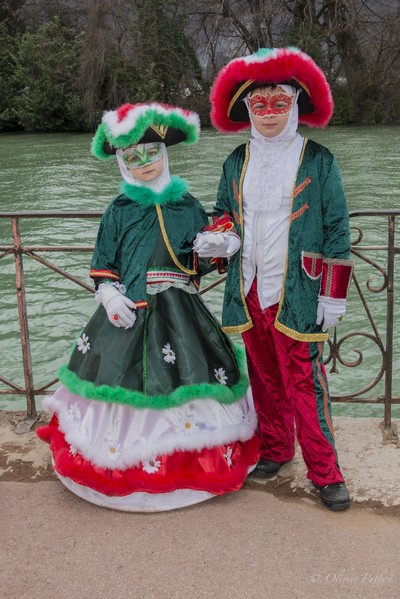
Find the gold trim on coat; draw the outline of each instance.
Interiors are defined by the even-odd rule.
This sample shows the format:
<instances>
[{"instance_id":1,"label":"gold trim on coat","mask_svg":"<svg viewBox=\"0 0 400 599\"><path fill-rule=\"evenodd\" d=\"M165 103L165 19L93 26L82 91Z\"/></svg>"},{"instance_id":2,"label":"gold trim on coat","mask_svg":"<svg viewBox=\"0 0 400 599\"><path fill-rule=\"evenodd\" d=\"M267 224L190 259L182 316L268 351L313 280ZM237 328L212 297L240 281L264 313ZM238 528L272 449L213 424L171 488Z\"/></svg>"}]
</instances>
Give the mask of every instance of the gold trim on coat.
<instances>
[{"instance_id":1,"label":"gold trim on coat","mask_svg":"<svg viewBox=\"0 0 400 599\"><path fill-rule=\"evenodd\" d=\"M303 334L282 324L278 320L281 310L284 298L284 293L288 264L289 242L290 228L293 222L291 217L289 222L288 245L286 252L285 265L282 283L282 288L279 305L274 324L275 328L276 328L291 338L300 341L315 341L328 339L328 334ZM303 159L308 140L307 138L304 138L303 146L299 161L298 167L293 185L291 196L290 215L292 215L294 198L295 198L295 192L298 175Z\"/></svg>"},{"instance_id":2,"label":"gold trim on coat","mask_svg":"<svg viewBox=\"0 0 400 599\"><path fill-rule=\"evenodd\" d=\"M175 254L169 241L165 226L164 219L163 220L162 210L160 205L156 205L156 209L163 238L169 253L174 263L179 269L187 274L192 275L197 275L197 270L192 270L188 269L181 264Z\"/></svg>"},{"instance_id":3,"label":"gold trim on coat","mask_svg":"<svg viewBox=\"0 0 400 599\"><path fill-rule=\"evenodd\" d=\"M240 327L247 326L245 330L252 327L253 323L248 309L244 292L244 288L242 268L242 258L244 237L245 233L244 229L243 208L243 183L250 155L249 146L251 142L247 142L245 150L245 158L242 169L239 182L239 214L241 225L241 240L239 260L239 276L240 292L242 300L244 310L248 320L248 322L243 325L239 325Z\"/></svg>"},{"instance_id":4,"label":"gold trim on coat","mask_svg":"<svg viewBox=\"0 0 400 599\"><path fill-rule=\"evenodd\" d=\"M280 321L275 320L274 325L276 329L283 333L287 336L297 341L312 342L327 341L329 337L328 333L301 333L284 325Z\"/></svg>"},{"instance_id":5,"label":"gold trim on coat","mask_svg":"<svg viewBox=\"0 0 400 599\"><path fill-rule=\"evenodd\" d=\"M231 334L240 333L242 333L250 329L254 326L252 322L252 321L242 325L232 326L222 326L221 329L223 332Z\"/></svg>"}]
</instances>

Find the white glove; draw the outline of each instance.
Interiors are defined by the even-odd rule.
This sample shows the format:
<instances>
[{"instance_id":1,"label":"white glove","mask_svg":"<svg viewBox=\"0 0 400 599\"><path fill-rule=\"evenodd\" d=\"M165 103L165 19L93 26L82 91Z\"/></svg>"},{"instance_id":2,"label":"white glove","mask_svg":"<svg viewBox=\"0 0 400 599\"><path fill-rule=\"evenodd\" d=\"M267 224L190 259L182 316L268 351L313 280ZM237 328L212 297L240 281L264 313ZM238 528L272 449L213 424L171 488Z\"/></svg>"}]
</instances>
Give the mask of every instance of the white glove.
<instances>
[{"instance_id":1,"label":"white glove","mask_svg":"<svg viewBox=\"0 0 400 599\"><path fill-rule=\"evenodd\" d=\"M228 258L235 254L240 249L240 238L234 233L210 232L205 232L203 233L198 233L194 241L193 249L197 253L199 257L223 257Z\"/></svg>"},{"instance_id":2,"label":"white glove","mask_svg":"<svg viewBox=\"0 0 400 599\"><path fill-rule=\"evenodd\" d=\"M112 285L106 285L99 289L96 294L96 299L103 304L110 322L115 326L119 328L123 327L126 329L131 328L137 319L136 313L132 311L136 308L136 304L131 300L122 294Z\"/></svg>"},{"instance_id":3,"label":"white glove","mask_svg":"<svg viewBox=\"0 0 400 599\"><path fill-rule=\"evenodd\" d=\"M317 317L316 322L318 325L322 323L322 331L326 332L328 328L332 326L336 326L338 322L342 319L346 312L346 300L337 300L333 301L328 298L319 298L318 301L317 313Z\"/></svg>"}]
</instances>

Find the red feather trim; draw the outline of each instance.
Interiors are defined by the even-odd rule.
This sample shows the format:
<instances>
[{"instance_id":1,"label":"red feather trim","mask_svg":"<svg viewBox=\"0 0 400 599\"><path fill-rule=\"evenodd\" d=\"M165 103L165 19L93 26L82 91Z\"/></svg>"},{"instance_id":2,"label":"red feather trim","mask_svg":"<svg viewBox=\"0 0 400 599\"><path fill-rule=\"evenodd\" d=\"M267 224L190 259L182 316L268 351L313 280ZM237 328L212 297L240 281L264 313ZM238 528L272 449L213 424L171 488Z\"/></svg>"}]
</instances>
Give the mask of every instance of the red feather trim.
<instances>
[{"instance_id":1,"label":"red feather trim","mask_svg":"<svg viewBox=\"0 0 400 599\"><path fill-rule=\"evenodd\" d=\"M234 122L227 115L229 104L239 83L250 80L269 81L276 83L295 78L309 93L315 112L308 114L299 115L299 123L317 127L325 127L333 114L333 101L329 85L323 72L307 54L287 49L278 49L276 56L266 56L263 62L259 56L252 63L241 59L235 59L229 63L220 71L213 84L210 95L212 107L211 118L214 127L224 133L238 132L249 127L250 122Z\"/></svg>"},{"instance_id":2,"label":"red feather trim","mask_svg":"<svg viewBox=\"0 0 400 599\"><path fill-rule=\"evenodd\" d=\"M56 470L59 474L87 487L109 496L124 496L135 492L164 493L184 488L207 491L216 495L240 489L246 479L248 468L259 460L259 441L257 435L246 442L235 442L210 449L206 448L200 451L177 451L170 455L156 456L156 460L160 461L157 471L150 473L143 468L143 463L125 470L104 469L95 466L78 453L73 456L70 452L70 445L66 442L64 434L58 430L58 420L55 414L49 425L38 429L36 433L40 438L49 441L53 455ZM225 457L230 447L229 460Z\"/></svg>"}]
</instances>

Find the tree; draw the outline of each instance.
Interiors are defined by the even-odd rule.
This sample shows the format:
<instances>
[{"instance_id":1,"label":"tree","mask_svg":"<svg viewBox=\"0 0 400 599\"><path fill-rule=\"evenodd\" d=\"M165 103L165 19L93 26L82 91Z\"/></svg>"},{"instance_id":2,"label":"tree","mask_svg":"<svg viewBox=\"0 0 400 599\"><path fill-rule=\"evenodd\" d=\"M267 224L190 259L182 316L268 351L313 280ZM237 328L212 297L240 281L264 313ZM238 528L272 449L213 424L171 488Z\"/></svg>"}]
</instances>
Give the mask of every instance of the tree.
<instances>
[{"instance_id":1,"label":"tree","mask_svg":"<svg viewBox=\"0 0 400 599\"><path fill-rule=\"evenodd\" d=\"M185 32L185 20L178 3L171 0L167 6L159 0L100 0L88 5L87 15L80 65L80 84L83 97L86 121L89 128L93 128L97 124L104 109L114 107L125 102L133 103L154 100L183 105L196 104L196 108L201 108L202 100L208 101L204 90L201 70L194 50Z\"/></svg>"},{"instance_id":2,"label":"tree","mask_svg":"<svg viewBox=\"0 0 400 599\"><path fill-rule=\"evenodd\" d=\"M15 62L14 58L16 50L18 39L10 35L4 22L0 23L0 130L10 130L18 128L18 120L15 108L15 99L19 93L20 87L14 76L15 69Z\"/></svg>"},{"instance_id":3,"label":"tree","mask_svg":"<svg viewBox=\"0 0 400 599\"><path fill-rule=\"evenodd\" d=\"M167 6L160 0L136 0L137 12L137 19L132 28L135 62L135 66L141 73L141 89L138 90L141 95L145 93L149 97L169 103L182 102L195 93L201 93L203 85L200 66L194 50L185 32L185 19L183 14L179 12L179 3L170 1ZM149 85L147 74L153 75L151 88Z\"/></svg>"},{"instance_id":4,"label":"tree","mask_svg":"<svg viewBox=\"0 0 400 599\"><path fill-rule=\"evenodd\" d=\"M80 130L82 126L81 109L81 101L76 89L76 77L80 45L80 37L69 29L61 26L59 18L39 27L35 33L24 33L16 55L16 68L15 73L16 79L22 88L20 93L15 100L15 108L18 120L21 126L28 131L41 130L45 131L68 130Z\"/></svg>"}]
</instances>

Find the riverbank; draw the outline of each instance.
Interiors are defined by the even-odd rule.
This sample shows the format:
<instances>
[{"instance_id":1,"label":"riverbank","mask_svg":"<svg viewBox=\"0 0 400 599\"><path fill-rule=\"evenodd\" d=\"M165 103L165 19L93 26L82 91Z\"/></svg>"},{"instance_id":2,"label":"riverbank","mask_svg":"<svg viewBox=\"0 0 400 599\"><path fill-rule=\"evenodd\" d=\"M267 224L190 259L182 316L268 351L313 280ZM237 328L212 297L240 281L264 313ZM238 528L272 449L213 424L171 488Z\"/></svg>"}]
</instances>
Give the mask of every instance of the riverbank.
<instances>
[{"instance_id":1,"label":"riverbank","mask_svg":"<svg viewBox=\"0 0 400 599\"><path fill-rule=\"evenodd\" d=\"M399 489L400 457L400 442L396 432L400 427L400 421L394 421L392 434L385 433L380 419L370 418L361 419L338 417L334 420L335 428L336 444L342 470L351 494L354 505L371 508L382 513L400 515L400 493ZM49 447L39 440L33 431L21 434L15 432L16 427L24 419L24 412L0 412L0 482L18 482L25 483L57 480L51 468ZM294 461L282 467L278 475L271 479L261 479L251 475L246 484L247 488L268 492L282 499L298 498L311 504L319 504L318 493L305 477L306 472L304 463L298 448ZM48 416L44 413L40 413L36 426L46 423Z\"/></svg>"}]
</instances>

